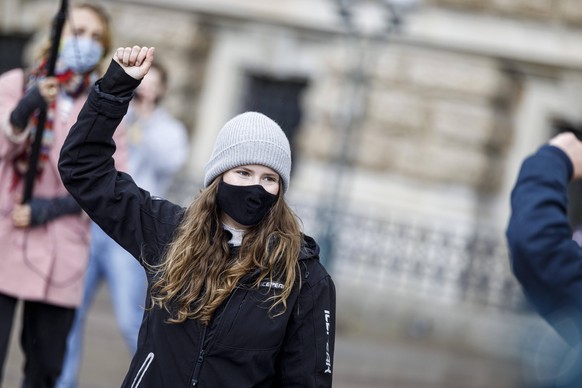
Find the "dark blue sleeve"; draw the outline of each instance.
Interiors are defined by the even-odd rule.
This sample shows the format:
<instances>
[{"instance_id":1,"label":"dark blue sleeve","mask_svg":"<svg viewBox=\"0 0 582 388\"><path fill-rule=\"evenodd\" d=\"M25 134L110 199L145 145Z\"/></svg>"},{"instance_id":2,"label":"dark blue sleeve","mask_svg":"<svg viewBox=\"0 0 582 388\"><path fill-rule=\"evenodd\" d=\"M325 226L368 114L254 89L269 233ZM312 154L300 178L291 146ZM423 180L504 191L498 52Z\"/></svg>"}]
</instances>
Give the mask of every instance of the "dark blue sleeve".
<instances>
[{"instance_id":1,"label":"dark blue sleeve","mask_svg":"<svg viewBox=\"0 0 582 388\"><path fill-rule=\"evenodd\" d=\"M524 161L511 196L511 215L506 234L508 242L512 267L515 276L521 284L528 299L535 309L570 343L579 341L578 334L561 330L565 319L579 327L582 308L582 250L572 238L572 234L567 215L567 187L573 172L572 163L565 153L557 147L546 145Z\"/></svg>"}]
</instances>

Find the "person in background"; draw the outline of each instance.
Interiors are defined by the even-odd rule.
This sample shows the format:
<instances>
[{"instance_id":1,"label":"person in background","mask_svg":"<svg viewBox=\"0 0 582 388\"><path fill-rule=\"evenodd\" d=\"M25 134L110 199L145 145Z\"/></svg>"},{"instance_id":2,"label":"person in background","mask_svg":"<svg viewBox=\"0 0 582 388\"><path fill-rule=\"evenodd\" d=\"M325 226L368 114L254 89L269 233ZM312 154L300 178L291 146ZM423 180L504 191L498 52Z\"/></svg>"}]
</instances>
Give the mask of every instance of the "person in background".
<instances>
[{"instance_id":1,"label":"person in background","mask_svg":"<svg viewBox=\"0 0 582 388\"><path fill-rule=\"evenodd\" d=\"M99 6L88 4L77 4L70 10L64 27L54 77L47 77L45 71L50 43L46 45L37 63L28 72L21 69L10 70L0 76L0 335L0 384L17 305L22 300L22 329L20 341L24 356L23 387L54 387L61 370L68 334L74 318L75 310L82 298L84 273L87 265L89 246L89 220L63 185L57 170L57 162L61 147L87 97L88 91L99 76L98 65L110 49L111 37L108 16ZM38 109L43 106L47 107L47 116L31 200L22 204L23 188L38 118ZM115 156L119 168L124 168L126 161L122 151ZM123 139L118 138L119 150L123 151Z\"/></svg>"},{"instance_id":2,"label":"person in background","mask_svg":"<svg viewBox=\"0 0 582 388\"><path fill-rule=\"evenodd\" d=\"M167 72L160 64L154 64L137 89L124 122L127 128L129 151L129 170L136 183L151 194L160 197L165 197L175 175L184 164L188 154L188 138L187 131L183 124L172 116L161 104L167 88ZM77 386L82 352L83 333L87 314L99 285L103 281L107 283L119 327L132 356L137 348L137 337L142 320L145 302L147 283L143 269L132 256L102 231L100 227L93 223L90 260L86 278L83 302L77 313L67 344L67 354L57 388L73 388Z\"/></svg>"},{"instance_id":3,"label":"person in background","mask_svg":"<svg viewBox=\"0 0 582 388\"><path fill-rule=\"evenodd\" d=\"M299 221L287 203L284 196L290 185L291 157L289 142L279 125L265 115L255 112L245 112L229 120L219 132L210 159L205 168L204 187L187 209L157 197L138 187L129 175L116 171L111 156L115 147L112 136L126 112L134 90L153 63L154 48L134 46L118 49L104 77L97 83L61 151L59 170L66 187L92 219L144 266L148 280L149 296L139 334L138 345L122 387L304 387L331 387L332 381L335 329L335 288L332 279L319 261L319 247L313 239L302 233Z\"/></svg>"},{"instance_id":4,"label":"person in background","mask_svg":"<svg viewBox=\"0 0 582 388\"><path fill-rule=\"evenodd\" d=\"M569 348L553 355L552 365L560 365L559 378L555 387L582 387L582 249L576 240L580 237L570 229L567 211L568 198L567 189L570 181L582 178L582 144L573 133L562 133L553 138L523 162L511 196L511 214L506 233L510 254L513 273L522 286L525 294L532 306L560 335Z\"/></svg>"}]
</instances>

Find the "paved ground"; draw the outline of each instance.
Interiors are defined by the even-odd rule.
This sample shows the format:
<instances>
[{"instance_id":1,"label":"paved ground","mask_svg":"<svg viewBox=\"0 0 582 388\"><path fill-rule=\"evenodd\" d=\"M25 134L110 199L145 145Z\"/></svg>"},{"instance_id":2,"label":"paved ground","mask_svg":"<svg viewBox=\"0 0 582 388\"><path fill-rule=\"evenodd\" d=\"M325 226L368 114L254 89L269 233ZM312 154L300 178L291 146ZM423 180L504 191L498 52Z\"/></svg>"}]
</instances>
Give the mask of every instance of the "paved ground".
<instances>
[{"instance_id":1,"label":"paved ground","mask_svg":"<svg viewBox=\"0 0 582 388\"><path fill-rule=\"evenodd\" d=\"M478 355L461 353L450 349L440 349L428 347L420 343L402 342L383 344L339 335L336 344L334 388L520 388L520 368L504 360L486 358ZM100 388L119 387L129 363L129 356L114 321L106 290L102 287L88 318L86 353L81 372L81 388ZM16 341L18 335L13 335L11 352L7 361L4 388L17 388L20 377L21 354ZM19 331L19 322L15 329Z\"/></svg>"}]
</instances>

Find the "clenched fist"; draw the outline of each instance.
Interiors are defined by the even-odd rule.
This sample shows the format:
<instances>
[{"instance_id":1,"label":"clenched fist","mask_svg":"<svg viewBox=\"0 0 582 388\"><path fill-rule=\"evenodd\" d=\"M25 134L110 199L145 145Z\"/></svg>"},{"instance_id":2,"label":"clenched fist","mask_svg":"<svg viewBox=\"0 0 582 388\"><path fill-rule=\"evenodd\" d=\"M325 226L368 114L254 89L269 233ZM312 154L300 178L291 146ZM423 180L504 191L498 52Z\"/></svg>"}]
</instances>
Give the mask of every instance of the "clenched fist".
<instances>
[{"instance_id":1,"label":"clenched fist","mask_svg":"<svg viewBox=\"0 0 582 388\"><path fill-rule=\"evenodd\" d=\"M146 47L134 46L132 47L121 47L116 50L113 58L124 70L127 74L135 79L140 80L146 75L150 68L154 58L154 47Z\"/></svg>"},{"instance_id":2,"label":"clenched fist","mask_svg":"<svg viewBox=\"0 0 582 388\"><path fill-rule=\"evenodd\" d=\"M579 141L573 133L566 132L559 134L550 140L549 144L557 147L563 150L571 160L573 167L573 174L572 178L573 180L582 178L582 142Z\"/></svg>"}]
</instances>

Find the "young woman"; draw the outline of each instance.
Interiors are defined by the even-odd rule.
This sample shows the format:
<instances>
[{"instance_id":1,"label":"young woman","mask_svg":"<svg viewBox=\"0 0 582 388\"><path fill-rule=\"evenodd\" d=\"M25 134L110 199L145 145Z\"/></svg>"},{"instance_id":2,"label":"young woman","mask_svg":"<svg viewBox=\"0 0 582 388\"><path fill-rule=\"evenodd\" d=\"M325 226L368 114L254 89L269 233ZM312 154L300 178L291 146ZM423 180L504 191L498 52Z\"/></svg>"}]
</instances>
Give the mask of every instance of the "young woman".
<instances>
[{"instance_id":1,"label":"young woman","mask_svg":"<svg viewBox=\"0 0 582 388\"><path fill-rule=\"evenodd\" d=\"M110 38L108 18L101 8L87 4L80 4L71 9L63 30L55 77L46 77L45 70L48 48L44 50L32 70L15 69L0 75L0 253L0 382L17 302L23 300L23 311L21 343L25 357L24 378L26 387L52 387L59 376L68 333L73 320L75 308L80 303L83 289L83 275L87 264L89 244L89 221L62 184L57 167L59 152L69 129L73 124L87 97L88 90L98 77L97 68L109 48ZM47 117L32 198L28 203L22 205L21 200L40 106L47 106Z\"/></svg>"},{"instance_id":2,"label":"young woman","mask_svg":"<svg viewBox=\"0 0 582 388\"><path fill-rule=\"evenodd\" d=\"M111 137L126 112L134 90L152 65L154 49L136 46L118 49L104 78L97 83L62 149L59 167L65 185L92 219L142 263L147 272L149 295L138 341L138 348L122 387L331 387L335 324L335 290L332 280L318 260L319 248L313 239L302 234L297 220L285 201L284 194L289 185L291 158L289 144L282 130L274 121L259 113L249 112L234 117L221 129L205 171L204 189L187 209L151 195L135 185L131 177L115 169L111 157L116 147Z\"/></svg>"}]
</instances>

